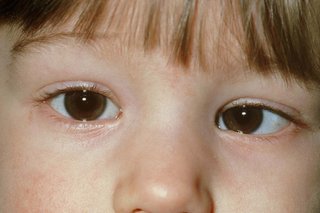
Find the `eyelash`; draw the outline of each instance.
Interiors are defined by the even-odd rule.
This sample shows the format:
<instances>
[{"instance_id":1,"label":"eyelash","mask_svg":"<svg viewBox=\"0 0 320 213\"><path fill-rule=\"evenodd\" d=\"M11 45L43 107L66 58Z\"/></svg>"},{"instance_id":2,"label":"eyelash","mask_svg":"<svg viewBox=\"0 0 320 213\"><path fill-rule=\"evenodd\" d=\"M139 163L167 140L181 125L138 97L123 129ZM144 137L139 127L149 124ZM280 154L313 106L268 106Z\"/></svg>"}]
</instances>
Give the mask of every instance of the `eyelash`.
<instances>
[{"instance_id":1,"label":"eyelash","mask_svg":"<svg viewBox=\"0 0 320 213\"><path fill-rule=\"evenodd\" d=\"M42 94L40 96L37 100L39 102L46 102L51 99L61 94L78 90L86 90L100 94L104 96L113 100L115 99L111 92L109 90L105 90L101 89L95 84L91 85L86 85L88 86L80 85L74 86L66 85L62 88L58 88L56 89L52 92L45 92Z\"/></svg>"}]
</instances>

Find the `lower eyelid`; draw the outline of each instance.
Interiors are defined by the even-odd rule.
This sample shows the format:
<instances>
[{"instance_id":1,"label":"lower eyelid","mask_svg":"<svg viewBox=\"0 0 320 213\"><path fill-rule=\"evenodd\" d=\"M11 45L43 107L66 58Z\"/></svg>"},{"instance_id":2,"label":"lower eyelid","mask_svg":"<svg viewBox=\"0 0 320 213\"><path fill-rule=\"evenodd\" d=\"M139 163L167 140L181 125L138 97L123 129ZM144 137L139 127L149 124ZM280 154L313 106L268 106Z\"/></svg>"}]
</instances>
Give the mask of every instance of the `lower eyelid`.
<instances>
[{"instance_id":1,"label":"lower eyelid","mask_svg":"<svg viewBox=\"0 0 320 213\"><path fill-rule=\"evenodd\" d=\"M119 125L119 121L122 116L122 110L117 117L111 120L99 120L91 122L91 121L86 122L80 121L76 121L69 118L63 117L52 109L47 102L38 103L33 110L35 112L34 115L37 115L36 119L42 120L36 123L42 124L41 127L47 125L46 129L62 134L75 135L83 137L88 138L89 135L97 135L106 134L117 127Z\"/></svg>"},{"instance_id":2,"label":"lower eyelid","mask_svg":"<svg viewBox=\"0 0 320 213\"><path fill-rule=\"evenodd\" d=\"M235 143L241 145L241 144L254 145L262 145L266 144L275 145L280 143L280 144L293 141L294 138L303 130L293 123L290 123L289 126L274 134L264 135L258 135L240 134L236 132L228 130L229 131L217 131L217 133L220 137L222 141L226 142Z\"/></svg>"}]
</instances>

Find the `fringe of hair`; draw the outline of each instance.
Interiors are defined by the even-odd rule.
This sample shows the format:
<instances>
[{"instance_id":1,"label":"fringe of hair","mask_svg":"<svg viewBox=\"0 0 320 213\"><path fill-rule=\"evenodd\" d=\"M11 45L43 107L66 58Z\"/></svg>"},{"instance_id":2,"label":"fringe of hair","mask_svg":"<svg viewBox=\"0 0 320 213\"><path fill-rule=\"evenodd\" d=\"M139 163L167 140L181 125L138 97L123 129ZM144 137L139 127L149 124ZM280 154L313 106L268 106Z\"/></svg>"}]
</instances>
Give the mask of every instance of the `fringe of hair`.
<instances>
[{"instance_id":1,"label":"fringe of hair","mask_svg":"<svg viewBox=\"0 0 320 213\"><path fill-rule=\"evenodd\" d=\"M27 1L15 0L0 0L0 25L6 24L20 26L24 35L33 36L45 29L52 29L67 22L77 14L78 18L74 28L75 32L83 33L85 38L90 38L99 27L108 22L106 31L112 26L136 28L143 32L141 36L133 35L142 41L145 51L152 51L164 43L171 48L172 61L187 67L192 63L195 48L198 48L199 55L198 60L206 69L209 59L205 57L203 40L204 34L205 7L200 7L199 3L206 4L209 0L180 0L181 13L172 14L178 18L170 19L164 16L168 15L167 1L157 0L141 1L133 0L129 2L124 0L84 0L80 1L74 0L31 0ZM224 13L226 20L232 20L225 22L230 25L240 19L241 27L244 36L240 42L248 64L254 70L262 74L279 73L287 80L299 80L305 84L314 83L319 86L320 80L320 3L316 0L263 0L259 1L245 0L234 1L228 0L224 2L225 10L236 7L236 10L231 9L235 14ZM143 15L136 19L132 16L137 16L137 11L133 11L143 3ZM123 25L123 13L131 13L132 17L126 20L127 24ZM161 37L165 34L172 39L165 39ZM132 23L138 19L140 23ZM206 23L211 22L207 19ZM167 23L163 23L165 19Z\"/></svg>"}]
</instances>

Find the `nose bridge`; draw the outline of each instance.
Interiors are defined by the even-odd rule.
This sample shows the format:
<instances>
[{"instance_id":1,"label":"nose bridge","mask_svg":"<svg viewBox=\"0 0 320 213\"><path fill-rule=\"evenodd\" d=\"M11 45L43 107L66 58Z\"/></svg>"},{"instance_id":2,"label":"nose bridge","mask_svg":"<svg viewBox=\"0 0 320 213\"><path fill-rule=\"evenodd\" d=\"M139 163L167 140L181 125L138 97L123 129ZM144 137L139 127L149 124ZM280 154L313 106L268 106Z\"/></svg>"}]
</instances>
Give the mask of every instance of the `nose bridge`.
<instances>
[{"instance_id":1,"label":"nose bridge","mask_svg":"<svg viewBox=\"0 0 320 213\"><path fill-rule=\"evenodd\" d=\"M118 184L114 196L114 203L116 212L169 212L176 213L211 212L212 206L212 202L210 193L205 181L205 172L202 168L202 156L204 156L202 144L205 141L200 131L188 122L193 118L183 117L182 113L184 109L179 109L178 105L174 108L172 103L170 108L161 108L160 114L165 115L160 117L154 116L145 119L140 126L141 129L136 131L131 142L130 151L131 164Z\"/></svg>"},{"instance_id":2,"label":"nose bridge","mask_svg":"<svg viewBox=\"0 0 320 213\"><path fill-rule=\"evenodd\" d=\"M134 141L136 152L146 160L140 164L146 167L151 167L154 172L156 167L163 173L170 169L170 174L179 173L194 173L200 166L202 161L201 156L204 156L204 152L206 144L204 135L200 126L195 125L196 121L194 120L194 116L189 113L184 113L186 106L171 103L169 108L164 107L153 113L158 115L146 117L141 125L140 124L141 130L136 130L135 139Z\"/></svg>"}]
</instances>

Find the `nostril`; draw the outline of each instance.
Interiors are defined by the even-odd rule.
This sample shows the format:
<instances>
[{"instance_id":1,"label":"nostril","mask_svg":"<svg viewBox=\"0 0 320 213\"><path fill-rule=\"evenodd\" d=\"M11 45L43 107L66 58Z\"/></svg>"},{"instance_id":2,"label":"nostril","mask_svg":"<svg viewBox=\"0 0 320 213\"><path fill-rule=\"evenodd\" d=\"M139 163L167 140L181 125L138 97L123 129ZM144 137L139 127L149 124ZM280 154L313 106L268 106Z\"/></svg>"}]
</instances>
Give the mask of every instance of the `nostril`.
<instances>
[{"instance_id":1,"label":"nostril","mask_svg":"<svg viewBox=\"0 0 320 213\"><path fill-rule=\"evenodd\" d=\"M148 212L147 212L139 208L135 209L131 212L134 213L150 213Z\"/></svg>"},{"instance_id":2,"label":"nostril","mask_svg":"<svg viewBox=\"0 0 320 213\"><path fill-rule=\"evenodd\" d=\"M151 213L153 212L148 212L138 208L139 209L135 209L131 212L134 213ZM190 213L188 212L178 212L181 213Z\"/></svg>"},{"instance_id":3,"label":"nostril","mask_svg":"<svg viewBox=\"0 0 320 213\"><path fill-rule=\"evenodd\" d=\"M148 212L141 209L135 209L131 212L134 213L151 213L153 212ZM188 212L178 212L181 213L190 213Z\"/></svg>"}]
</instances>

